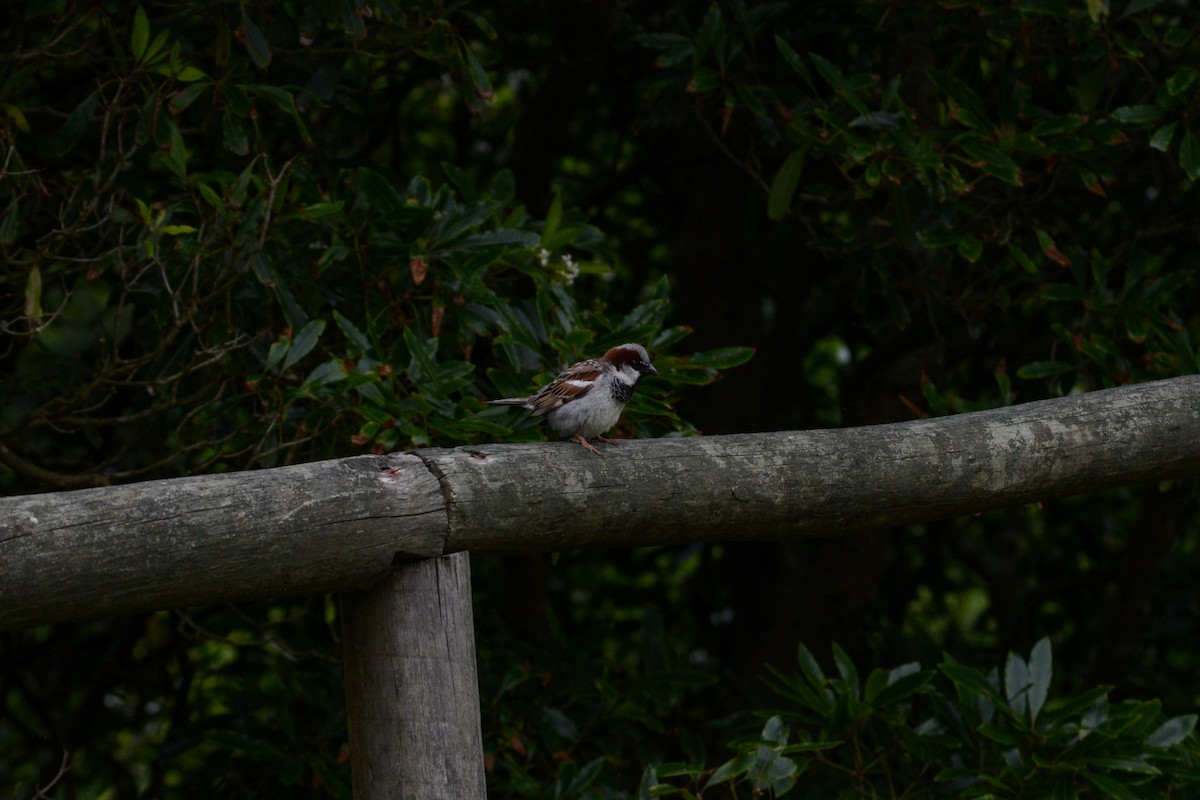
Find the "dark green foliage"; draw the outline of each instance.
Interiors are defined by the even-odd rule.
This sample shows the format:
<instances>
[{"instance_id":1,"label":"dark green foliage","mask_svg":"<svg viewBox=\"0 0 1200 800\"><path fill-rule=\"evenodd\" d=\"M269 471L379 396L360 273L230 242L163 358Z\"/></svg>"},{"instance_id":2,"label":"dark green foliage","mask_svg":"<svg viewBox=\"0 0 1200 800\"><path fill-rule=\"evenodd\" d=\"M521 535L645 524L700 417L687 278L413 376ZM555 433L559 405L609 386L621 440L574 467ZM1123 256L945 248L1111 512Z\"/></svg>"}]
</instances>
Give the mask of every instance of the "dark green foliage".
<instances>
[{"instance_id":1,"label":"dark green foliage","mask_svg":"<svg viewBox=\"0 0 1200 800\"><path fill-rule=\"evenodd\" d=\"M1059 389L1103 386L1197 370L1193 301L1178 294L1194 277L1173 262L1181 256L1178 235L1200 163L1186 135L1196 42L1184 22L1196 12L1135 3L1121 14L1104 4L1045 3L1023 7L986 2L940 6L862 3L835 14L803 4L766 4L750 8L735 2L709 5L687 36L643 33L640 41L660 53L656 64L674 77L655 86L664 96L684 88L747 168L768 188L765 210L772 220L795 214L809 230L809 245L837 263L845 289L854 288L856 320L876 332L937 326L947 360L959 361L958 349L994 342L1022 379L1047 381ZM1020 349L1008 341L1019 331L1037 333ZM981 372L995 357L961 364ZM953 397L956 411L975 406Z\"/></svg>"},{"instance_id":2,"label":"dark green foliage","mask_svg":"<svg viewBox=\"0 0 1200 800\"><path fill-rule=\"evenodd\" d=\"M832 649L837 676L827 676L811 653L801 644L799 674L775 673L772 685L790 704L768 718L760 733L734 741L737 756L719 766L664 764L649 768L642 781L642 797L783 796L800 787L803 796L918 798L956 797L1027 798L1153 798L1191 794L1200 778L1200 744L1195 736L1196 714L1164 718L1158 701L1109 701L1110 687L1096 687L1074 696L1050 697L1049 690L1053 672L1049 639L1040 640L1027 659L1010 652L1003 671L984 672L945 655L937 670L922 669L916 661L890 670L876 669L861 683L854 663L837 645Z\"/></svg>"},{"instance_id":3,"label":"dark green foliage","mask_svg":"<svg viewBox=\"0 0 1200 800\"><path fill-rule=\"evenodd\" d=\"M73 89L53 96L66 121L39 103L50 88L19 69L10 79L9 179L3 190L13 234L5 241L11 291L7 308L10 369L4 385L3 436L14 444L8 484L32 477L65 485L313 458L369 447L374 451L509 437L511 418L496 410L481 415L480 396L524 388L570 361L632 339L663 355L685 330L664 328L669 304L664 280L632 314L607 313L606 282L618 270L599 254L603 234L558 202L539 220L515 199L512 173L496 170L482 187L452 163L400 183L374 166L381 146L364 141L364 118L385 130L360 104L366 92L405 91L432 101L450 101L458 90L436 92L429 82L468 59L468 84L483 95L473 44L457 37L458 12L414 31L399 11L382 9L367 29L303 5L257 21L251 12L204 14L202 4L163 16L119 4L95 7L81 19L29 9L29 42L10 34L18 50L36 47L36 31L89 54L64 62L61 77ZM659 432L682 426L664 394L653 404L643 400L628 420ZM717 374L667 361L664 379L707 383ZM326 43L312 54L291 45L297 35ZM86 443L66 431L81 426L94 433ZM135 420L144 434L135 442L125 438ZM414 74L423 56L433 69Z\"/></svg>"}]
</instances>

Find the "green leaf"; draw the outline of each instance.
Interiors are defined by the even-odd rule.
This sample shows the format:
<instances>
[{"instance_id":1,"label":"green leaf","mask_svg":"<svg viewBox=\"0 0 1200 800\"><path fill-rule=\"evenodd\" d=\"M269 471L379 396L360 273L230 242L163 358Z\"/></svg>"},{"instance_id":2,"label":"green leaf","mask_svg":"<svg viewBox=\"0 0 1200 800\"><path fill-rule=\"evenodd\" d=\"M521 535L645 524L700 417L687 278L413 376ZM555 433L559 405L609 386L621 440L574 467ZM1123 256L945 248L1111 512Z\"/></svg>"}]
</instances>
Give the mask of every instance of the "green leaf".
<instances>
[{"instance_id":1,"label":"green leaf","mask_svg":"<svg viewBox=\"0 0 1200 800\"><path fill-rule=\"evenodd\" d=\"M1179 743L1189 736L1196 727L1198 716L1193 714L1174 717L1168 720L1147 737L1144 743L1148 746L1155 747L1170 747Z\"/></svg>"},{"instance_id":2,"label":"green leaf","mask_svg":"<svg viewBox=\"0 0 1200 800\"><path fill-rule=\"evenodd\" d=\"M392 182L377 172L364 167L359 169L357 174L358 184L371 207L385 216L392 215L398 215L404 212L406 204L404 199L396 190Z\"/></svg>"},{"instance_id":3,"label":"green leaf","mask_svg":"<svg viewBox=\"0 0 1200 800\"><path fill-rule=\"evenodd\" d=\"M761 732L760 737L761 741L782 745L787 743L789 735L789 729L780 716L776 715L769 718L765 724Z\"/></svg>"},{"instance_id":4,"label":"green leaf","mask_svg":"<svg viewBox=\"0 0 1200 800\"><path fill-rule=\"evenodd\" d=\"M542 232L541 239L543 244L552 238L557 231L561 222L563 212L563 208L561 192L556 191L545 219Z\"/></svg>"},{"instance_id":5,"label":"green leaf","mask_svg":"<svg viewBox=\"0 0 1200 800\"><path fill-rule=\"evenodd\" d=\"M771 185L768 201L768 216L774 220L781 220L787 213L790 207L804 167L805 155L805 149L797 149L790 154L776 174Z\"/></svg>"},{"instance_id":6,"label":"green leaf","mask_svg":"<svg viewBox=\"0 0 1200 800\"><path fill-rule=\"evenodd\" d=\"M144 201L135 197L134 201L138 210L138 217L147 228L151 228L153 224L153 220L149 208Z\"/></svg>"},{"instance_id":7,"label":"green leaf","mask_svg":"<svg viewBox=\"0 0 1200 800\"><path fill-rule=\"evenodd\" d=\"M1140 344L1145 341L1148 335L1148 331L1145 318L1139 313L1128 313L1123 317L1127 336L1132 342Z\"/></svg>"},{"instance_id":8,"label":"green leaf","mask_svg":"<svg viewBox=\"0 0 1200 800\"><path fill-rule=\"evenodd\" d=\"M1081 114L1065 114L1048 117L1039 121L1030 131L1031 135L1039 138L1049 136L1063 135L1073 133L1081 127L1086 120Z\"/></svg>"},{"instance_id":9,"label":"green leaf","mask_svg":"<svg viewBox=\"0 0 1200 800\"><path fill-rule=\"evenodd\" d=\"M897 128L906 120L903 115L891 112L879 111L874 111L859 116L849 122L848 126L852 128L864 128L876 130ZM878 165L872 165L878 171Z\"/></svg>"},{"instance_id":10,"label":"green leaf","mask_svg":"<svg viewBox=\"0 0 1200 800\"><path fill-rule=\"evenodd\" d=\"M171 119L166 119L164 123L169 135L169 145L163 159L167 166L181 179L186 179L187 150L178 127Z\"/></svg>"},{"instance_id":11,"label":"green leaf","mask_svg":"<svg viewBox=\"0 0 1200 800\"><path fill-rule=\"evenodd\" d=\"M0 105L4 110L6 114L13 122L19 130L25 133L30 133L30 128L27 119L21 109L11 103L4 103Z\"/></svg>"},{"instance_id":12,"label":"green leaf","mask_svg":"<svg viewBox=\"0 0 1200 800\"><path fill-rule=\"evenodd\" d=\"M993 144L978 138L974 133L957 138L956 143L973 162L978 162L984 172L1015 186L1021 186L1022 182L1019 164Z\"/></svg>"},{"instance_id":13,"label":"green leaf","mask_svg":"<svg viewBox=\"0 0 1200 800\"><path fill-rule=\"evenodd\" d=\"M1029 675L1027 666L1023 658L1015 653L1010 652L1005 666L1004 679L1007 698L1009 706L1018 717L1023 719L1027 718L1028 708Z\"/></svg>"},{"instance_id":14,"label":"green leaf","mask_svg":"<svg viewBox=\"0 0 1200 800\"><path fill-rule=\"evenodd\" d=\"M753 87L740 83L733 83L732 88L734 94L740 102L742 106L746 107L755 117L762 117L766 115L766 110L755 91Z\"/></svg>"},{"instance_id":15,"label":"green leaf","mask_svg":"<svg viewBox=\"0 0 1200 800\"><path fill-rule=\"evenodd\" d=\"M241 25L244 36L246 49L255 65L261 69L265 69L270 63L272 56L269 44L262 32L258 27L243 10L241 18Z\"/></svg>"},{"instance_id":16,"label":"green leaf","mask_svg":"<svg viewBox=\"0 0 1200 800\"><path fill-rule=\"evenodd\" d=\"M412 327L404 327L403 337L410 356L410 363L408 369L410 377L417 381L424 380L430 381L434 379L436 371L434 359L438 346L437 339L421 340Z\"/></svg>"},{"instance_id":17,"label":"green leaf","mask_svg":"<svg viewBox=\"0 0 1200 800\"><path fill-rule=\"evenodd\" d=\"M345 379L346 375L340 359L334 358L319 365L311 371L303 383L303 387L312 387L324 385Z\"/></svg>"},{"instance_id":18,"label":"green leaf","mask_svg":"<svg viewBox=\"0 0 1200 800\"><path fill-rule=\"evenodd\" d=\"M872 698L867 699L875 708L884 708L899 702L922 689L930 683L934 674L930 669L906 674L895 678Z\"/></svg>"},{"instance_id":19,"label":"green leaf","mask_svg":"<svg viewBox=\"0 0 1200 800\"><path fill-rule=\"evenodd\" d=\"M823 708L817 709L825 713L832 709L833 701L833 695L829 689L827 680L819 664L805 645L800 644L798 648L798 657L802 673L810 685L815 689L818 701L823 702Z\"/></svg>"},{"instance_id":20,"label":"green leaf","mask_svg":"<svg viewBox=\"0 0 1200 800\"><path fill-rule=\"evenodd\" d=\"M460 44L460 52L466 68L465 76L474 94L484 101L490 101L494 95L493 88L485 70L477 58L469 43L464 40Z\"/></svg>"},{"instance_id":21,"label":"green leaf","mask_svg":"<svg viewBox=\"0 0 1200 800\"><path fill-rule=\"evenodd\" d=\"M19 212L19 203L17 197L14 197L12 202L2 218L0 218L0 243L7 244L11 244L15 242L18 234L20 213Z\"/></svg>"},{"instance_id":22,"label":"green leaf","mask_svg":"<svg viewBox=\"0 0 1200 800\"><path fill-rule=\"evenodd\" d=\"M1122 124L1135 125L1151 122L1162 116L1162 109L1156 105L1133 105L1116 108L1111 115L1114 120Z\"/></svg>"},{"instance_id":23,"label":"green leaf","mask_svg":"<svg viewBox=\"0 0 1200 800\"><path fill-rule=\"evenodd\" d=\"M997 690L979 670L965 665L953 662L941 663L938 668L957 686L964 690L970 695L976 695L993 701L1003 699L997 696Z\"/></svg>"},{"instance_id":24,"label":"green leaf","mask_svg":"<svg viewBox=\"0 0 1200 800\"><path fill-rule=\"evenodd\" d=\"M844 743L842 740L826 740L822 741L803 742L787 745L778 752L785 754L789 754L803 752L813 752L830 749L834 748Z\"/></svg>"},{"instance_id":25,"label":"green leaf","mask_svg":"<svg viewBox=\"0 0 1200 800\"><path fill-rule=\"evenodd\" d=\"M964 81L952 75L935 70L930 72L930 77L943 93L952 99L957 108L952 115L960 122L970 127L990 131L995 127L989 119L985 106L972 87Z\"/></svg>"},{"instance_id":26,"label":"green leaf","mask_svg":"<svg viewBox=\"0 0 1200 800\"><path fill-rule=\"evenodd\" d=\"M694 39L695 62L701 62L711 49L719 66L724 67L725 63L727 34L721 9L717 3L712 3L709 7L702 20Z\"/></svg>"},{"instance_id":27,"label":"green leaf","mask_svg":"<svg viewBox=\"0 0 1200 800\"><path fill-rule=\"evenodd\" d=\"M250 84L243 87L250 90L259 96L268 99L281 111L290 115L294 114L296 108L294 95L289 91L278 86L267 84Z\"/></svg>"},{"instance_id":28,"label":"green leaf","mask_svg":"<svg viewBox=\"0 0 1200 800\"><path fill-rule=\"evenodd\" d=\"M369 339L347 318L335 309L332 313L335 322L349 341L357 347L361 353L366 354L371 352L373 347Z\"/></svg>"},{"instance_id":29,"label":"green leaf","mask_svg":"<svg viewBox=\"0 0 1200 800\"><path fill-rule=\"evenodd\" d=\"M972 235L968 234L958 239L956 250L961 256L970 263L975 263L982 257L984 248L983 244L979 239Z\"/></svg>"},{"instance_id":30,"label":"green leaf","mask_svg":"<svg viewBox=\"0 0 1200 800\"><path fill-rule=\"evenodd\" d=\"M42 280L40 268L35 266L30 269L24 290L23 307L24 316L31 320L38 321L44 316L42 301Z\"/></svg>"},{"instance_id":31,"label":"green leaf","mask_svg":"<svg viewBox=\"0 0 1200 800\"><path fill-rule=\"evenodd\" d=\"M855 91L840 69L831 62L815 53L809 52L809 57L827 83L843 96L846 101L857 111L861 114L866 114L870 111L857 95Z\"/></svg>"},{"instance_id":32,"label":"green leaf","mask_svg":"<svg viewBox=\"0 0 1200 800\"><path fill-rule=\"evenodd\" d=\"M313 203L302 208L297 211L296 215L304 219L320 219L337 216L344 209L344 201L339 201L333 202L321 202Z\"/></svg>"},{"instance_id":33,"label":"green leaf","mask_svg":"<svg viewBox=\"0 0 1200 800\"><path fill-rule=\"evenodd\" d=\"M1185 173L1190 180L1196 180L1200 175L1200 144L1195 133L1189 130L1184 134L1179 151L1179 162Z\"/></svg>"},{"instance_id":34,"label":"green leaf","mask_svg":"<svg viewBox=\"0 0 1200 800\"><path fill-rule=\"evenodd\" d=\"M516 229L504 228L470 236L447 248L445 252L457 252L493 246L515 246L525 248L534 248L540 243L540 236L535 232Z\"/></svg>"},{"instance_id":35,"label":"green leaf","mask_svg":"<svg viewBox=\"0 0 1200 800\"><path fill-rule=\"evenodd\" d=\"M834 641L832 649L835 665L843 682L852 698L858 699L860 695L859 677L853 662L842 648Z\"/></svg>"},{"instance_id":36,"label":"green leaf","mask_svg":"<svg viewBox=\"0 0 1200 800\"><path fill-rule=\"evenodd\" d=\"M177 113L185 109L198 99L208 88L210 84L204 83L196 83L178 92L171 98L170 105L172 112Z\"/></svg>"},{"instance_id":37,"label":"green leaf","mask_svg":"<svg viewBox=\"0 0 1200 800\"><path fill-rule=\"evenodd\" d=\"M1143 800L1140 794L1135 792L1123 783L1104 774L1085 772L1084 777L1106 795L1117 800Z\"/></svg>"},{"instance_id":38,"label":"green leaf","mask_svg":"<svg viewBox=\"0 0 1200 800\"><path fill-rule=\"evenodd\" d=\"M1164 0L1131 0L1122 13L1119 19L1124 19L1130 16L1140 13L1157 5Z\"/></svg>"},{"instance_id":39,"label":"green leaf","mask_svg":"<svg viewBox=\"0 0 1200 800\"><path fill-rule=\"evenodd\" d=\"M175 78L183 82L193 82L207 78L206 73L194 66L186 65L175 74Z\"/></svg>"},{"instance_id":40,"label":"green leaf","mask_svg":"<svg viewBox=\"0 0 1200 800\"><path fill-rule=\"evenodd\" d=\"M725 347L694 354L687 359L687 367L700 367L714 369L726 369L738 366L745 363L751 359L755 353L755 349L751 347Z\"/></svg>"},{"instance_id":41,"label":"green leaf","mask_svg":"<svg viewBox=\"0 0 1200 800\"><path fill-rule=\"evenodd\" d=\"M312 351L325 327L326 323L322 320L309 320L294 337L282 366L282 370L286 370L306 356Z\"/></svg>"},{"instance_id":42,"label":"green leaf","mask_svg":"<svg viewBox=\"0 0 1200 800\"><path fill-rule=\"evenodd\" d=\"M1052 650L1048 637L1043 637L1035 645L1031 652L1028 664L1028 674L1031 685L1028 696L1029 723L1035 725L1038 715L1047 700L1052 674Z\"/></svg>"},{"instance_id":43,"label":"green leaf","mask_svg":"<svg viewBox=\"0 0 1200 800\"><path fill-rule=\"evenodd\" d=\"M222 114L221 123L222 127L223 147L238 155L246 155L249 151L249 145L246 133L240 122L229 109Z\"/></svg>"},{"instance_id":44,"label":"green leaf","mask_svg":"<svg viewBox=\"0 0 1200 800\"><path fill-rule=\"evenodd\" d=\"M78 144L91 120L98 102L98 93L93 91L71 112L59 134L57 144L57 150L60 155L68 153Z\"/></svg>"},{"instance_id":45,"label":"green leaf","mask_svg":"<svg viewBox=\"0 0 1200 800\"><path fill-rule=\"evenodd\" d=\"M805 80L810 82L811 78L810 72L797 52L781 37L776 34L775 39L776 46L788 66Z\"/></svg>"},{"instance_id":46,"label":"green leaf","mask_svg":"<svg viewBox=\"0 0 1200 800\"><path fill-rule=\"evenodd\" d=\"M966 767L949 767L938 772L934 777L934 782L945 782L960 781L974 779L978 773L974 768Z\"/></svg>"},{"instance_id":47,"label":"green leaf","mask_svg":"<svg viewBox=\"0 0 1200 800\"><path fill-rule=\"evenodd\" d=\"M1017 263L1027 272L1035 275L1038 271L1037 266L1021 248L1011 242L1008 246L1009 252Z\"/></svg>"},{"instance_id":48,"label":"green leaf","mask_svg":"<svg viewBox=\"0 0 1200 800\"><path fill-rule=\"evenodd\" d=\"M149 24L144 9L139 5L135 11L133 27L131 35L131 50L135 60L141 60L149 42Z\"/></svg>"},{"instance_id":49,"label":"green leaf","mask_svg":"<svg viewBox=\"0 0 1200 800\"><path fill-rule=\"evenodd\" d=\"M279 339L271 344L264 365L264 370L270 372L275 370L282 361L286 354L290 346L290 341L286 339Z\"/></svg>"},{"instance_id":50,"label":"green leaf","mask_svg":"<svg viewBox=\"0 0 1200 800\"><path fill-rule=\"evenodd\" d=\"M1048 301L1083 301L1089 299L1089 292L1084 288L1070 284L1060 283L1051 283L1043 286L1039 293L1041 298Z\"/></svg>"},{"instance_id":51,"label":"green leaf","mask_svg":"<svg viewBox=\"0 0 1200 800\"><path fill-rule=\"evenodd\" d=\"M1079 796L1074 786L1064 782L1056 782L1054 786L1051 800L1079 800Z\"/></svg>"},{"instance_id":52,"label":"green leaf","mask_svg":"<svg viewBox=\"0 0 1200 800\"><path fill-rule=\"evenodd\" d=\"M1168 151L1175 134L1178 124L1177 122L1171 122L1160 127L1152 136L1149 143L1152 148L1164 152Z\"/></svg>"},{"instance_id":53,"label":"green leaf","mask_svg":"<svg viewBox=\"0 0 1200 800\"><path fill-rule=\"evenodd\" d=\"M1019 738L1014 732L991 723L984 723L978 727L978 732L989 739L1007 747L1018 747L1021 743Z\"/></svg>"},{"instance_id":54,"label":"green leaf","mask_svg":"<svg viewBox=\"0 0 1200 800\"><path fill-rule=\"evenodd\" d=\"M459 11L469 19L476 27L483 34L491 41L496 41L498 37L497 31L488 20L481 15L464 10Z\"/></svg>"},{"instance_id":55,"label":"green leaf","mask_svg":"<svg viewBox=\"0 0 1200 800\"><path fill-rule=\"evenodd\" d=\"M1080 727L1082 731L1087 732L1095 729L1105 724L1108 720L1108 712L1109 706L1106 692L1106 695L1099 699L1089 707L1083 715L1080 722Z\"/></svg>"},{"instance_id":56,"label":"green leaf","mask_svg":"<svg viewBox=\"0 0 1200 800\"><path fill-rule=\"evenodd\" d=\"M1188 66L1184 66L1179 69L1167 80L1166 85L1169 93L1173 96L1181 94L1189 88L1200 73L1194 67Z\"/></svg>"},{"instance_id":57,"label":"green leaf","mask_svg":"<svg viewBox=\"0 0 1200 800\"><path fill-rule=\"evenodd\" d=\"M1067 363L1054 361L1037 361L1028 363L1019 368L1016 373L1018 378L1027 379L1039 379L1057 375L1073 370L1073 365Z\"/></svg>"},{"instance_id":58,"label":"green leaf","mask_svg":"<svg viewBox=\"0 0 1200 800\"><path fill-rule=\"evenodd\" d=\"M714 771L705 785L705 789L733 779L743 774L756 763L754 754L742 754L724 763Z\"/></svg>"},{"instance_id":59,"label":"green leaf","mask_svg":"<svg viewBox=\"0 0 1200 800\"><path fill-rule=\"evenodd\" d=\"M164 30L159 32L150 43L144 53L143 62L147 64L153 63L159 60L157 56L169 40L169 30Z\"/></svg>"},{"instance_id":60,"label":"green leaf","mask_svg":"<svg viewBox=\"0 0 1200 800\"><path fill-rule=\"evenodd\" d=\"M547 707L543 707L541 710L544 717L551 729L560 736L571 741L575 740L579 734L578 726L563 712L557 708Z\"/></svg>"},{"instance_id":61,"label":"green leaf","mask_svg":"<svg viewBox=\"0 0 1200 800\"><path fill-rule=\"evenodd\" d=\"M1101 757L1089 757L1082 760L1087 764L1100 767L1109 770L1114 770L1149 775L1161 775L1161 771L1153 765L1141 760L1133 758Z\"/></svg>"},{"instance_id":62,"label":"green leaf","mask_svg":"<svg viewBox=\"0 0 1200 800\"><path fill-rule=\"evenodd\" d=\"M480 433L497 437L506 436L512 432L511 428L500 424L481 419L476 418L474 419L459 419L454 421L454 427L465 434Z\"/></svg>"}]
</instances>

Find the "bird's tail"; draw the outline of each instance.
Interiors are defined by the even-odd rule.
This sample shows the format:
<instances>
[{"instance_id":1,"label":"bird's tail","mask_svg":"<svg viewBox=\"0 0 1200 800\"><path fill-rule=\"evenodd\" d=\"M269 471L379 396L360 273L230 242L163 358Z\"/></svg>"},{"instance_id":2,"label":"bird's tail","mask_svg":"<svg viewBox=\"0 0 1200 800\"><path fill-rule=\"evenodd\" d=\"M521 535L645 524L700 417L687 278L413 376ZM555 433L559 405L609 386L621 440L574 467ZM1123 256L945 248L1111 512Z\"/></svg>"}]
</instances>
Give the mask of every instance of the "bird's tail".
<instances>
[{"instance_id":1,"label":"bird's tail","mask_svg":"<svg viewBox=\"0 0 1200 800\"><path fill-rule=\"evenodd\" d=\"M485 400L484 403L498 405L505 405L524 406L528 404L531 399L530 397L515 397L513 398L507 398L491 400Z\"/></svg>"}]
</instances>

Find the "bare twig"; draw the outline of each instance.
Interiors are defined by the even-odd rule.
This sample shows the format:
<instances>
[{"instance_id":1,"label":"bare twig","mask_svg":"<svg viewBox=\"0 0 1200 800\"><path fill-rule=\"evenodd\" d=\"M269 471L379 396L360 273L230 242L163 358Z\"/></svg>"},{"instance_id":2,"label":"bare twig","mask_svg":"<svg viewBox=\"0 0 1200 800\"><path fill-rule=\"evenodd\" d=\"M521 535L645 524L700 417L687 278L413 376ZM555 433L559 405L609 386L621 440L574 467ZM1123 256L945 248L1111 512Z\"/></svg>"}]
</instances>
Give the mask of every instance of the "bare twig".
<instances>
[{"instance_id":1,"label":"bare twig","mask_svg":"<svg viewBox=\"0 0 1200 800\"><path fill-rule=\"evenodd\" d=\"M65 775L69 769L70 752L64 748L60 766L57 772L53 778L46 786L38 788L33 796L37 800L50 800L50 796L47 794Z\"/></svg>"}]
</instances>

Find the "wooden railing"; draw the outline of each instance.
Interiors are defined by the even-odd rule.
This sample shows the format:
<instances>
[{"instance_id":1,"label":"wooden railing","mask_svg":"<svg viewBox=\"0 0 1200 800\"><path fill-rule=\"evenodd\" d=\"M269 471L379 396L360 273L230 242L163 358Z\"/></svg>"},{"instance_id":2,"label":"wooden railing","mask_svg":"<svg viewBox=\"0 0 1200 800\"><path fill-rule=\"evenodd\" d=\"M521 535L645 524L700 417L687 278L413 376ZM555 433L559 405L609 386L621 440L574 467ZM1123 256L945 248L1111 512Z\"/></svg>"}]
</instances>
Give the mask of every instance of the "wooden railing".
<instances>
[{"instance_id":1,"label":"wooden railing","mask_svg":"<svg viewBox=\"0 0 1200 800\"><path fill-rule=\"evenodd\" d=\"M599 458L570 443L475 446L343 459L286 467L0 499L0 629L97 616L329 592L344 592L343 613L348 721L356 798L483 798L485 794L467 553L512 553L827 535L940 518L1133 483L1200 476L1200 376L1189 376L970 414L861 428L619 442Z\"/></svg>"}]
</instances>

